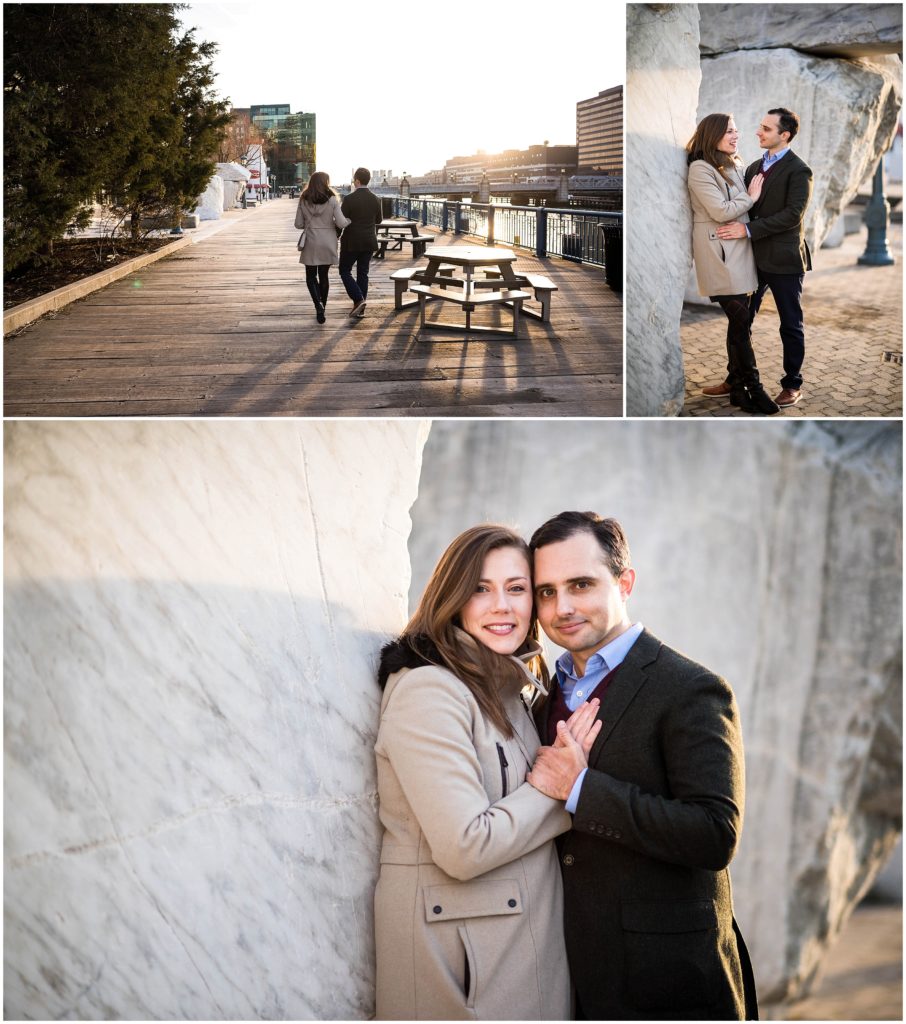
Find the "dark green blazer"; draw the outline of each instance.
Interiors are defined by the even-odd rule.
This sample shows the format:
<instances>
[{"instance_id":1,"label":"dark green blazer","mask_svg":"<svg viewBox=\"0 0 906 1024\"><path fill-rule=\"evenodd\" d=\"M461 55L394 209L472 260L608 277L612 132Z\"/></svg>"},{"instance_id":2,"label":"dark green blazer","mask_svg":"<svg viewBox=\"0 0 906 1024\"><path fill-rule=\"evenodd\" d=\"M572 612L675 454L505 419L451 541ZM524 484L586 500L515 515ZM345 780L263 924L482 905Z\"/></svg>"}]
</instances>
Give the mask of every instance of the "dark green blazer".
<instances>
[{"instance_id":1,"label":"dark green blazer","mask_svg":"<svg viewBox=\"0 0 906 1024\"><path fill-rule=\"evenodd\" d=\"M382 205L380 199L366 187L356 189L343 199L341 206L341 212L352 221L343 231L340 244L341 252L374 252L377 248L376 226L382 222Z\"/></svg>"},{"instance_id":2,"label":"dark green blazer","mask_svg":"<svg viewBox=\"0 0 906 1024\"><path fill-rule=\"evenodd\" d=\"M759 270L771 273L787 273L800 274L812 268L809 248L804 237L804 217L813 189L813 173L806 163L790 150L778 163L767 178L760 198L749 210L749 232L752 240L755 263ZM745 173L746 187L762 167L760 160L749 165Z\"/></svg>"},{"instance_id":3,"label":"dark green blazer","mask_svg":"<svg viewBox=\"0 0 906 1024\"><path fill-rule=\"evenodd\" d=\"M646 630L638 637L604 695L598 715L604 724L591 752L571 831L558 840L565 899L565 931L570 970L582 1016L590 1020L687 1019L757 1019L757 1004L750 960L734 918L728 865L736 849L742 825L744 794L743 748L736 702L727 682L666 646ZM542 737L546 735L546 705L537 720Z\"/></svg>"}]
</instances>

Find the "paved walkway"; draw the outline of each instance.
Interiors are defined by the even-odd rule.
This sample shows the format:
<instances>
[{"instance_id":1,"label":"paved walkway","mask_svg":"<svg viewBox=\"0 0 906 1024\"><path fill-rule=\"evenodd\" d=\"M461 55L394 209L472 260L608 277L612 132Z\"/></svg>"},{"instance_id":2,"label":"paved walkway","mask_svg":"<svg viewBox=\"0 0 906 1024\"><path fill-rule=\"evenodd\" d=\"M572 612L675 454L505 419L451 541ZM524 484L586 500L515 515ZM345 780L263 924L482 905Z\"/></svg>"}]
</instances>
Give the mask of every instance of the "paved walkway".
<instances>
[{"instance_id":1,"label":"paved walkway","mask_svg":"<svg viewBox=\"0 0 906 1024\"><path fill-rule=\"evenodd\" d=\"M368 313L362 321L348 321L350 302L333 268L326 325L317 325L295 249L294 201L282 198L236 215L229 227L8 336L4 341L5 416L205 415L388 416L622 416L622 302L606 285L603 270L553 258L542 262L519 250L517 269L546 274L558 284L549 325L524 318L519 338L434 332L419 336L417 307L395 312L390 272L412 262L409 248L372 263ZM474 237L438 235L438 244L476 244ZM474 316L477 324L488 324L501 313L484 309Z\"/></svg>"},{"instance_id":2,"label":"paved walkway","mask_svg":"<svg viewBox=\"0 0 906 1024\"><path fill-rule=\"evenodd\" d=\"M902 366L882 361L885 351L903 352L902 292L902 225L892 225L890 233L896 264L888 267L863 267L856 263L865 246L865 230L847 237L839 249L821 249L813 258L815 269L805 275L803 298L806 339L803 396L798 405L781 411L784 417L894 417L902 415ZM702 386L723 380L726 366L726 318L719 309L684 306L681 333L686 379L686 401L683 416L747 416L724 399L710 399L699 394ZM783 373L777 313L769 292L755 321L753 338L760 374L770 395L776 396Z\"/></svg>"}]
</instances>

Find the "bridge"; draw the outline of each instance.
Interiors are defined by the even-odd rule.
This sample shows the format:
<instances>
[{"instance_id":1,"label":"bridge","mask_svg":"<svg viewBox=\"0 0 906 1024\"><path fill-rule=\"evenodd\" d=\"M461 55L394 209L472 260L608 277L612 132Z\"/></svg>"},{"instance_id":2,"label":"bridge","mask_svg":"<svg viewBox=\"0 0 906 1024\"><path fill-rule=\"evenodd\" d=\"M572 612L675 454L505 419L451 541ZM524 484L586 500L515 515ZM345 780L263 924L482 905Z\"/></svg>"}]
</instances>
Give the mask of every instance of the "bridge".
<instances>
[{"instance_id":1,"label":"bridge","mask_svg":"<svg viewBox=\"0 0 906 1024\"><path fill-rule=\"evenodd\" d=\"M505 179L436 183L404 179L397 185L371 185L375 194L386 198L429 197L459 201L469 197L473 202L488 203L491 196L509 199L512 206L534 200L535 205L555 203L568 203L570 199L610 199L621 205L623 186L623 177L605 175L542 176L525 180ZM348 194L351 188L348 184L337 189L342 194Z\"/></svg>"}]
</instances>

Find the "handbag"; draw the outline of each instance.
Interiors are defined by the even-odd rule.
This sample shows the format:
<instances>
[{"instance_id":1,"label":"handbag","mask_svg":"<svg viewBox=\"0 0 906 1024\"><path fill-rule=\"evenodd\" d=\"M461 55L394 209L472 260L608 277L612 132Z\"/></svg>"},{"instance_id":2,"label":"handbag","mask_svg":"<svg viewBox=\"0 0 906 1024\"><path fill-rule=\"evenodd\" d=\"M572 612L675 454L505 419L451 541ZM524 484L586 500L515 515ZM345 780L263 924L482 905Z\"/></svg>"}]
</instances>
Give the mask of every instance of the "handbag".
<instances>
[{"instance_id":1,"label":"handbag","mask_svg":"<svg viewBox=\"0 0 906 1024\"><path fill-rule=\"evenodd\" d=\"M300 251L304 249L306 238L306 230L307 229L303 228L299 236L297 244L297 249Z\"/></svg>"}]
</instances>

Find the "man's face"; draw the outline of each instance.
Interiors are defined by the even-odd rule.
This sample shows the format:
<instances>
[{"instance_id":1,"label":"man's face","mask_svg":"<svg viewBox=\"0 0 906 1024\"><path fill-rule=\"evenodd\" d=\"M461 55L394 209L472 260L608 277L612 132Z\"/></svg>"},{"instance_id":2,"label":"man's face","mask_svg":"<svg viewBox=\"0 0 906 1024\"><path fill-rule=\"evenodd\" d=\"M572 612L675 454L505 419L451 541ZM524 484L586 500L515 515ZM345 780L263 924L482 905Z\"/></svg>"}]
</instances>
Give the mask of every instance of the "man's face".
<instances>
[{"instance_id":1,"label":"man's face","mask_svg":"<svg viewBox=\"0 0 906 1024\"><path fill-rule=\"evenodd\" d=\"M779 129L779 115L773 114L765 114L756 133L761 147L769 150L781 148L788 143L788 132L781 133Z\"/></svg>"},{"instance_id":2,"label":"man's face","mask_svg":"<svg viewBox=\"0 0 906 1024\"><path fill-rule=\"evenodd\" d=\"M631 592L635 577L633 569L626 569L618 579L613 576L604 561L604 553L594 536L589 531L580 531L565 540L542 546L534 554L534 573L537 616L545 632L552 641L572 653L575 666L582 673L590 656L625 630L630 624L626 614L625 602Z\"/></svg>"}]
</instances>

